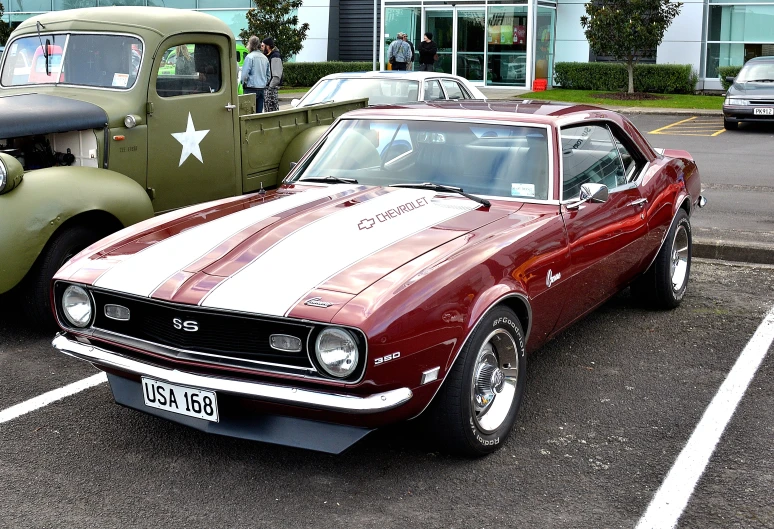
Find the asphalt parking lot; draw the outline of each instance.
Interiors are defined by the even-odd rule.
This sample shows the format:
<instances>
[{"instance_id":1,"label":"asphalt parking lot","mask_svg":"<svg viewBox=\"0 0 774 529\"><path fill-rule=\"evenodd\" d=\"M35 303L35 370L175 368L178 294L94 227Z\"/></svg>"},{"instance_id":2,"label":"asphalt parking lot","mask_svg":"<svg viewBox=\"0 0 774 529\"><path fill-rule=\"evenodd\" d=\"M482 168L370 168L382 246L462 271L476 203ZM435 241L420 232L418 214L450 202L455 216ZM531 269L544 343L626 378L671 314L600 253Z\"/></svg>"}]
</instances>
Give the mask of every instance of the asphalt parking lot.
<instances>
[{"instance_id":1,"label":"asphalt parking lot","mask_svg":"<svg viewBox=\"0 0 774 529\"><path fill-rule=\"evenodd\" d=\"M458 460L433 451L410 424L374 433L341 457L208 435L116 406L105 383L0 424L0 527L376 527L382 528L429 527L459 528L480 527L635 527L738 357L774 303L774 268L695 261L687 296L680 308L670 312L651 311L638 305L626 290L530 358L526 401L512 435L498 453L481 460ZM770 354L764 358L683 513L679 527L774 527L774 446L774 363ZM10 306L0 311L0 410L95 373L91 367L52 351L49 335L28 331Z\"/></svg>"}]
</instances>

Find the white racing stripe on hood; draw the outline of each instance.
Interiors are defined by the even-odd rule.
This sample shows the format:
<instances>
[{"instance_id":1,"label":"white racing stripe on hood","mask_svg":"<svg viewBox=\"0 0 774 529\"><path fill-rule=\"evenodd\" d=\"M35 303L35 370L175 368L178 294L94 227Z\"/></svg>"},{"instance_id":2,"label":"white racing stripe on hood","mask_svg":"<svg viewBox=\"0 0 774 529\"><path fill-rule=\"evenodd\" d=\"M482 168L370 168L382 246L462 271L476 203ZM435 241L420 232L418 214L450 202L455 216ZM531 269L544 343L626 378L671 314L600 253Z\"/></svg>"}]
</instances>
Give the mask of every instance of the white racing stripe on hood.
<instances>
[{"instance_id":1,"label":"white racing stripe on hood","mask_svg":"<svg viewBox=\"0 0 774 529\"><path fill-rule=\"evenodd\" d=\"M310 291L336 274L370 255L399 241L478 207L476 202L466 199L447 199L432 201L437 192L411 189L399 189L360 204L343 209L305 226L277 243L251 263L213 289L201 302L202 306L278 316L284 316Z\"/></svg>"},{"instance_id":2,"label":"white racing stripe on hood","mask_svg":"<svg viewBox=\"0 0 774 529\"><path fill-rule=\"evenodd\" d=\"M148 297L162 284L173 275L204 256L225 241L252 225L296 207L327 197L360 189L360 186L337 185L297 193L246 209L191 228L148 247L110 269L95 282L95 286L116 291Z\"/></svg>"}]
</instances>

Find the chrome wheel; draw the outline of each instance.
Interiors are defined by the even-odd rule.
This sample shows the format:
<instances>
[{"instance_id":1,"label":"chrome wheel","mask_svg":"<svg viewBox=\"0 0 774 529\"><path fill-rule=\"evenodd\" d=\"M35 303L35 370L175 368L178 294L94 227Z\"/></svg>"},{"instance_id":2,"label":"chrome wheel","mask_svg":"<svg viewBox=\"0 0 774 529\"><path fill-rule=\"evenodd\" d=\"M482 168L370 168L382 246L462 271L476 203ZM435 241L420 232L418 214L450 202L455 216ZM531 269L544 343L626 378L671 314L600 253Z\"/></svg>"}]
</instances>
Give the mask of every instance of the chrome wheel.
<instances>
[{"instance_id":1,"label":"chrome wheel","mask_svg":"<svg viewBox=\"0 0 774 529\"><path fill-rule=\"evenodd\" d=\"M471 407L474 412L474 419L479 429L486 433L494 432L502 425L511 409L516 393L519 371L518 354L516 344L511 334L503 329L497 329L488 336L479 350L474 364L471 388Z\"/></svg>"},{"instance_id":2,"label":"chrome wheel","mask_svg":"<svg viewBox=\"0 0 774 529\"><path fill-rule=\"evenodd\" d=\"M689 236L685 225L678 225L674 237L672 247L672 254L670 260L670 274L673 290L678 293L684 286L687 277L689 253Z\"/></svg>"}]
</instances>

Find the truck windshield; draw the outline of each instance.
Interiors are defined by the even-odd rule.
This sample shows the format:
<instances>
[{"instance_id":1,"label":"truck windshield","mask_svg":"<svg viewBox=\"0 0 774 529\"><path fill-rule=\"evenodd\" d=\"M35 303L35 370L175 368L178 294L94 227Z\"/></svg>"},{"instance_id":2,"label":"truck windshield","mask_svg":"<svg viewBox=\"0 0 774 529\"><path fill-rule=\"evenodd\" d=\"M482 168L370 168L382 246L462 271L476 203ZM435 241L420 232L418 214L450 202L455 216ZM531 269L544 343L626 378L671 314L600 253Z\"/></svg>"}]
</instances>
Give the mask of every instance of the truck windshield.
<instances>
[{"instance_id":1,"label":"truck windshield","mask_svg":"<svg viewBox=\"0 0 774 529\"><path fill-rule=\"evenodd\" d=\"M395 104L418 101L418 82L402 79L368 78L339 78L323 80L312 89L303 99L301 106L305 106L334 101L338 102L355 99L368 98L370 105L385 104Z\"/></svg>"},{"instance_id":2,"label":"truck windshield","mask_svg":"<svg viewBox=\"0 0 774 529\"><path fill-rule=\"evenodd\" d=\"M119 35L91 34L50 34L45 34L20 37L8 44L0 75L0 82L4 87L57 83L124 90L130 89L135 83L142 59L143 49L142 41L135 37Z\"/></svg>"}]
</instances>

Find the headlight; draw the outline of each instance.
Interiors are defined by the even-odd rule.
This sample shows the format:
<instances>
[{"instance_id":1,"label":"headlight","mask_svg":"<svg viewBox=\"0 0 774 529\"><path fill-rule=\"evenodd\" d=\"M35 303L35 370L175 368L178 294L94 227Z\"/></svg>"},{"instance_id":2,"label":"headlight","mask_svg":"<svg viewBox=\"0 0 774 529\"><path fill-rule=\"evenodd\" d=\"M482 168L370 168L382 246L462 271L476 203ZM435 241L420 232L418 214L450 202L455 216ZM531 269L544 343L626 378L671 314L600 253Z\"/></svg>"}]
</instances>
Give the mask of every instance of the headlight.
<instances>
[{"instance_id":1,"label":"headlight","mask_svg":"<svg viewBox=\"0 0 774 529\"><path fill-rule=\"evenodd\" d=\"M4 189L7 181L7 170L2 160L0 160L0 191L1 193Z\"/></svg>"},{"instance_id":2,"label":"headlight","mask_svg":"<svg viewBox=\"0 0 774 529\"><path fill-rule=\"evenodd\" d=\"M62 297L62 309L65 316L70 323L75 326L81 328L86 327L91 320L92 314L92 307L91 300L86 290L79 286L71 285L66 288Z\"/></svg>"},{"instance_id":3,"label":"headlight","mask_svg":"<svg viewBox=\"0 0 774 529\"><path fill-rule=\"evenodd\" d=\"M357 367L359 355L357 345L352 335L347 331L343 329L330 327L323 330L317 338L315 350L317 359L324 370L329 374L338 378L344 378L352 374Z\"/></svg>"},{"instance_id":4,"label":"headlight","mask_svg":"<svg viewBox=\"0 0 774 529\"><path fill-rule=\"evenodd\" d=\"M724 103L725 105L742 106L746 106L750 104L750 101L745 99L733 98L727 97Z\"/></svg>"}]
</instances>

